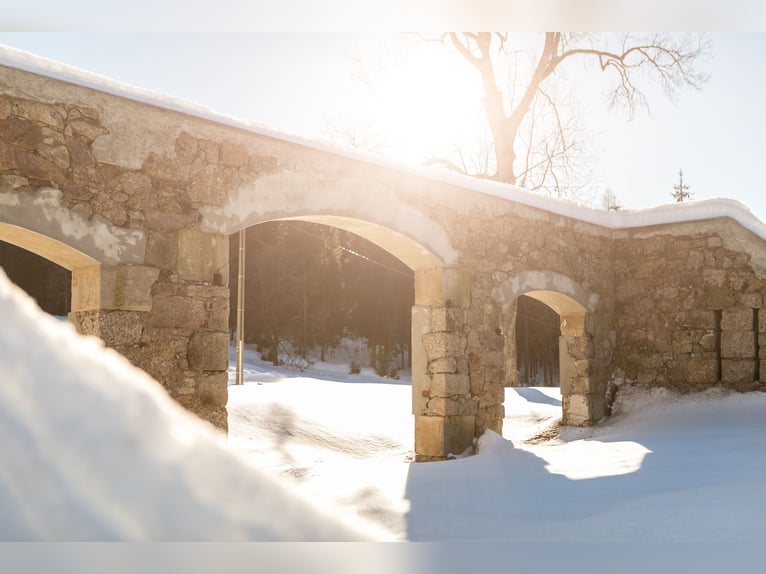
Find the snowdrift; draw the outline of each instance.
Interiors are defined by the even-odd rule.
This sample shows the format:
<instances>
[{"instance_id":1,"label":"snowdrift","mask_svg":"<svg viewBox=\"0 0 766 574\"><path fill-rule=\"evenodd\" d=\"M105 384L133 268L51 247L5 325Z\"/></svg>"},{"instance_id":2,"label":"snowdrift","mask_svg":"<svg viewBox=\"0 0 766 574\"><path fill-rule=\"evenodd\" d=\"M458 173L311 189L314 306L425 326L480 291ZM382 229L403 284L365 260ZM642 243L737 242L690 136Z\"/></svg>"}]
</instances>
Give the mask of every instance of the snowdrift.
<instances>
[{"instance_id":1,"label":"snowdrift","mask_svg":"<svg viewBox=\"0 0 766 574\"><path fill-rule=\"evenodd\" d=\"M28 296L14 286L0 269L0 495L0 540L135 540L353 540L382 538L381 531L360 522L343 522L258 469L227 447L225 436L172 401L161 386L114 351L106 349L99 339L81 337L69 327L42 313Z\"/></svg>"}]
</instances>

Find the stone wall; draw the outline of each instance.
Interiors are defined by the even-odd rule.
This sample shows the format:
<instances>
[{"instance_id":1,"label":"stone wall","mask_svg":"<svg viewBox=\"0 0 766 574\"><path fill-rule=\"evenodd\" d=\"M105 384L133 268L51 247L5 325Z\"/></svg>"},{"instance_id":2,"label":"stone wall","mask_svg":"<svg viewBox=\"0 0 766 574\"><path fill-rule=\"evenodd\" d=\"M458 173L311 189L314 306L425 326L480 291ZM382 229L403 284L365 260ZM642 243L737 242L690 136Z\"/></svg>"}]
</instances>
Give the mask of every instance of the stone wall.
<instances>
[{"instance_id":1,"label":"stone wall","mask_svg":"<svg viewBox=\"0 0 766 574\"><path fill-rule=\"evenodd\" d=\"M287 218L332 225L363 236L393 253L415 271L412 402L418 460L432 460L460 453L487 429L502 432L504 388L515 372L513 335L515 300L524 293L552 307L561 317L560 357L564 423L592 425L606 414L604 399L608 380L619 369L638 382L694 390L722 383L743 390L761 387L753 383L764 369L766 321L759 313L766 293L766 242L731 220L719 219L628 230L608 228L473 189L466 181L386 164L213 119L136 101L0 65L0 238L42 254L72 271L72 320L82 332L97 335L160 381L176 400L223 428L226 424L228 325L228 235L252 224Z\"/></svg>"},{"instance_id":2,"label":"stone wall","mask_svg":"<svg viewBox=\"0 0 766 574\"><path fill-rule=\"evenodd\" d=\"M195 137L184 131L176 138L173 155L148 153L140 167L132 168L101 161L93 147L97 139L110 133L97 108L60 102L45 103L0 94L0 187L34 198L47 193L59 206L81 220L104 222L111 227L139 230L146 242L141 265L110 261L73 271L73 308L70 319L82 333L97 335L157 379L181 403L221 427L226 428L228 348L228 237L199 230L200 207L222 204L228 190L269 167L270 159L250 156L244 146Z\"/></svg>"},{"instance_id":3,"label":"stone wall","mask_svg":"<svg viewBox=\"0 0 766 574\"><path fill-rule=\"evenodd\" d=\"M703 390L719 383L740 390L763 389L757 382L761 372L762 345L766 344L764 318L759 315L766 292L762 266L753 260L753 254L763 250L763 240L725 220L680 227L672 233L660 230L633 232L615 240L614 264L616 277L618 349L616 365L624 370L627 378L644 384L669 386L684 391Z\"/></svg>"}]
</instances>

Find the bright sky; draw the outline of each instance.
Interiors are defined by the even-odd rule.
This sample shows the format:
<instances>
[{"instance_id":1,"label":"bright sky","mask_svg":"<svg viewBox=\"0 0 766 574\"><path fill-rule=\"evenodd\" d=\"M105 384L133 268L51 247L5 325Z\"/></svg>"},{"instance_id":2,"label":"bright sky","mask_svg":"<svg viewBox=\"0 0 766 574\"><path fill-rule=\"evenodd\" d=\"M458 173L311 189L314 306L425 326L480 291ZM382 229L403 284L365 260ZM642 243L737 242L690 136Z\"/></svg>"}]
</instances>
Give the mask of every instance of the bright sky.
<instances>
[{"instance_id":1,"label":"bright sky","mask_svg":"<svg viewBox=\"0 0 766 574\"><path fill-rule=\"evenodd\" d=\"M403 155L428 146L428 134L439 140L451 98L468 103L471 92L470 72L465 77L466 90L451 91L449 98L434 96L416 84L425 77L425 85L437 86L444 64L422 71L390 56L403 81L379 94L390 106L369 111L355 99L359 91L355 53L381 53L379 46L392 36L339 33L68 33L0 33L0 44L8 45L125 82L201 104L228 115L310 137L326 137L327 130L367 111L386 118L385 123L406 132ZM760 156L766 120L762 107L766 69L766 34L727 33L710 35L714 56L703 65L711 77L701 91L684 91L672 103L658 90L650 92L651 117L640 111L632 122L624 111L609 112L599 95L600 86L594 86L585 117L591 131L594 161L591 195L596 203L605 188L611 188L625 208L645 208L673 201L670 194L681 169L695 199L726 197L741 201L762 220L766 220L766 195L761 190ZM410 101L414 107L402 114L393 113ZM476 114L475 108L468 110L467 122Z\"/></svg>"}]
</instances>

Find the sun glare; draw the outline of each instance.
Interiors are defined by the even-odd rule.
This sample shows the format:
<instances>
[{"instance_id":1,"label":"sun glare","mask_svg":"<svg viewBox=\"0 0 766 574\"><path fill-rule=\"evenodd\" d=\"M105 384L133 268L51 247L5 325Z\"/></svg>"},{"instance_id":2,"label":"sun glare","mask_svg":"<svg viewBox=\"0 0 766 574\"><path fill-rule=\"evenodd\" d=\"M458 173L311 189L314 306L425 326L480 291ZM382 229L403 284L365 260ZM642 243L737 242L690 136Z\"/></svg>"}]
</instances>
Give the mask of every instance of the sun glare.
<instances>
[{"instance_id":1,"label":"sun glare","mask_svg":"<svg viewBox=\"0 0 766 574\"><path fill-rule=\"evenodd\" d=\"M476 139L475 135L482 121L480 81L475 71L444 46L423 42L413 42L401 53L390 56L391 62L379 62L379 73L373 73L372 97L364 112L369 116L368 121L395 155L417 163L430 155L445 156L459 143Z\"/></svg>"}]
</instances>

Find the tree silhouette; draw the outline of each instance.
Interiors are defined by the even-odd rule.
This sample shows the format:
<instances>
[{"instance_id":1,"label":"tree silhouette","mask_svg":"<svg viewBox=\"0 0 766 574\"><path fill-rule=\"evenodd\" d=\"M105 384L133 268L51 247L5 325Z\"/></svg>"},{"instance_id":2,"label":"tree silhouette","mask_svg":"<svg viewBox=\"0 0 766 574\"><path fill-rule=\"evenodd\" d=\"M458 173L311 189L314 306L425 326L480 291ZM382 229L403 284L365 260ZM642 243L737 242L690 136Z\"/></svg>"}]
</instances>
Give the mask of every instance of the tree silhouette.
<instances>
[{"instance_id":1,"label":"tree silhouette","mask_svg":"<svg viewBox=\"0 0 766 574\"><path fill-rule=\"evenodd\" d=\"M672 186L674 190L671 194L677 203L680 203L685 201L691 199L692 195L689 191L689 185L684 184L683 175L683 171L679 169L679 183Z\"/></svg>"}]
</instances>

